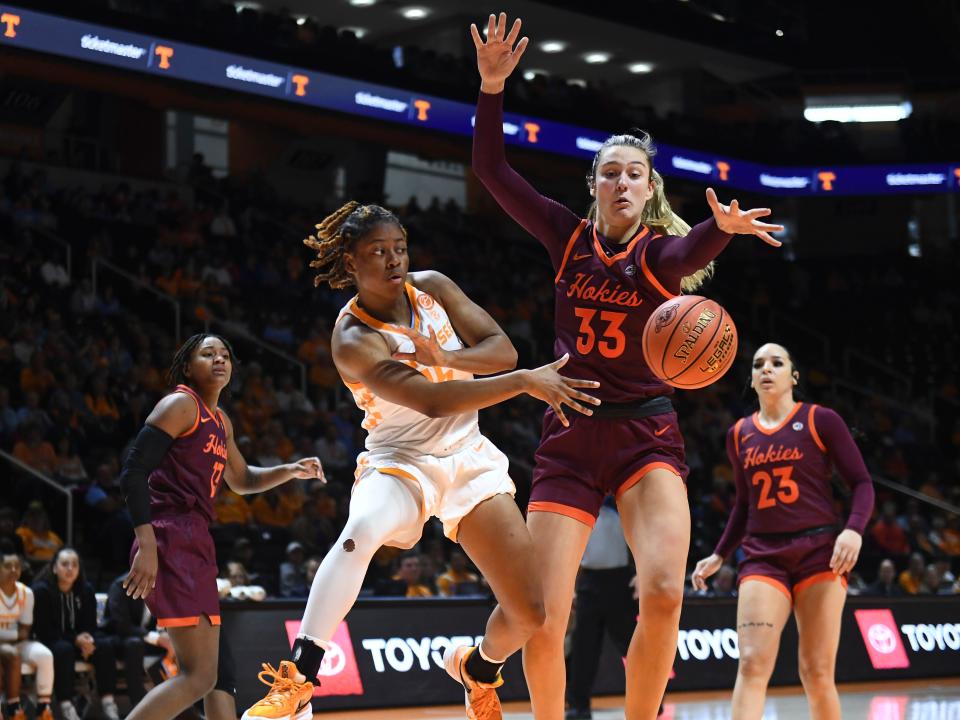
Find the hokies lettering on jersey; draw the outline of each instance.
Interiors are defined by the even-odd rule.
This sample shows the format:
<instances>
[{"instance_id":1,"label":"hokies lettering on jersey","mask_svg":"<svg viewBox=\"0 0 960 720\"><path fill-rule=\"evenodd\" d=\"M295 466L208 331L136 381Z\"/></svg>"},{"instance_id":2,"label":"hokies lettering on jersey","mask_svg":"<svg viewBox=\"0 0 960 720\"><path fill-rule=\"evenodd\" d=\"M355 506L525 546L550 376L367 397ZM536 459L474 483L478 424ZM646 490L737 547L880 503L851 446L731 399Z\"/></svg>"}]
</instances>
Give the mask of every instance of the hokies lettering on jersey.
<instances>
[{"instance_id":1,"label":"hokies lettering on jersey","mask_svg":"<svg viewBox=\"0 0 960 720\"><path fill-rule=\"evenodd\" d=\"M365 443L366 449L391 448L418 454L435 454L455 445L478 430L476 411L443 418L431 418L412 409L386 400L376 395L363 384L344 380L358 407L364 411L362 427L369 432ZM427 336L432 328L441 346L447 350L458 350L464 347L441 303L432 296L407 283L405 289L411 313L410 327ZM397 326L379 321L361 308L355 296L339 313L337 322L348 315L352 315L382 336L392 352L414 352L414 344ZM426 366L414 361L403 361L434 383L473 379L473 374L449 368Z\"/></svg>"},{"instance_id":2,"label":"hokies lettering on jersey","mask_svg":"<svg viewBox=\"0 0 960 720\"><path fill-rule=\"evenodd\" d=\"M154 515L197 511L210 522L214 520L214 500L223 476L228 456L225 420L219 409L212 412L197 393L187 386L179 385L174 392L187 394L196 402L197 414L193 427L176 439L156 470L150 476L151 508Z\"/></svg>"},{"instance_id":3,"label":"hokies lettering on jersey","mask_svg":"<svg viewBox=\"0 0 960 720\"><path fill-rule=\"evenodd\" d=\"M672 389L654 376L647 367L641 348L642 331L647 320L657 307L677 293L662 286L647 263L647 249L652 242L669 242L670 238L661 237L644 225L628 243L609 247L620 252L609 254L594 225L584 219L569 239L555 278L555 356L571 355L563 374L567 376L600 381L600 388L590 392L606 402L628 402L671 393Z\"/></svg>"},{"instance_id":4,"label":"hokies lettering on jersey","mask_svg":"<svg viewBox=\"0 0 960 720\"><path fill-rule=\"evenodd\" d=\"M839 517L834 506L831 484L832 466L824 445L816 430L816 405L798 402L781 424L774 428L765 428L759 422L757 414L741 419L734 427L734 446L749 498L747 533L788 533L838 522Z\"/></svg>"}]
</instances>

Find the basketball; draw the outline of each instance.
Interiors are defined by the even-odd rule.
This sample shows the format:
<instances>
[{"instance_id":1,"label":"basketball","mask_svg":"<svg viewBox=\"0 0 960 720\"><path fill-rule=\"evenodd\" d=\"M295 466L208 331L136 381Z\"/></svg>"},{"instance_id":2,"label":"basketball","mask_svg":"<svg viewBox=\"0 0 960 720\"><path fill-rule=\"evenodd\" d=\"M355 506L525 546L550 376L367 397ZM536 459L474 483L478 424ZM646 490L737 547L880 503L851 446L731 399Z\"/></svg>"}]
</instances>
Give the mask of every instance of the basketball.
<instances>
[{"instance_id":1,"label":"basketball","mask_svg":"<svg viewBox=\"0 0 960 720\"><path fill-rule=\"evenodd\" d=\"M716 302L702 296L688 295L671 299L657 308L648 319L643 332L642 347L645 359L654 374L669 385L681 389L696 389L710 385L722 377L730 367L736 355L738 335L730 314Z\"/></svg>"}]
</instances>

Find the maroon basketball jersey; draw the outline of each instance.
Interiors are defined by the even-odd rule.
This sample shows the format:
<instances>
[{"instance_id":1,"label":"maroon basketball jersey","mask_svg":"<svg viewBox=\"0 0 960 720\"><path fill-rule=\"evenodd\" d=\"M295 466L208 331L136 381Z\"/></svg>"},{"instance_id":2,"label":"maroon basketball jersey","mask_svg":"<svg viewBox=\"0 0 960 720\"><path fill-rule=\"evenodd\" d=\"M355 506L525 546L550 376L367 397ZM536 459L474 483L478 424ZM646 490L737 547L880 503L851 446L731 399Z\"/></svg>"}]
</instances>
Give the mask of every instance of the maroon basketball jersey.
<instances>
[{"instance_id":1,"label":"maroon basketball jersey","mask_svg":"<svg viewBox=\"0 0 960 720\"><path fill-rule=\"evenodd\" d=\"M840 519L834 507L830 480L832 475L831 464L826 447L817 432L814 417L817 405L798 402L784 421L777 428L767 429L759 424L756 413L737 422L733 432L734 451L748 492L747 534L773 534L792 533L815 527L839 523Z\"/></svg>"},{"instance_id":2,"label":"maroon basketball jersey","mask_svg":"<svg viewBox=\"0 0 960 720\"><path fill-rule=\"evenodd\" d=\"M660 304L679 293L679 288L667 289L652 274L646 262L646 251L650 243L663 241L649 228L643 225L628 243L611 248L620 252L608 256L592 222L583 220L568 241L555 280L555 357L569 353L570 359L562 371L565 376L600 381L600 388L589 392L606 402L629 402L672 393L672 388L661 381L649 370L642 351L642 334L647 319Z\"/></svg>"},{"instance_id":3,"label":"maroon basketball jersey","mask_svg":"<svg viewBox=\"0 0 960 720\"><path fill-rule=\"evenodd\" d=\"M214 499L226 466L227 457L226 430L221 411L211 412L202 399L195 391L184 385L178 385L174 391L189 395L197 404L197 416L192 428L176 438L157 469L152 472L148 480L151 498L151 510L154 516L184 513L190 511L198 512L210 522L214 521Z\"/></svg>"}]
</instances>

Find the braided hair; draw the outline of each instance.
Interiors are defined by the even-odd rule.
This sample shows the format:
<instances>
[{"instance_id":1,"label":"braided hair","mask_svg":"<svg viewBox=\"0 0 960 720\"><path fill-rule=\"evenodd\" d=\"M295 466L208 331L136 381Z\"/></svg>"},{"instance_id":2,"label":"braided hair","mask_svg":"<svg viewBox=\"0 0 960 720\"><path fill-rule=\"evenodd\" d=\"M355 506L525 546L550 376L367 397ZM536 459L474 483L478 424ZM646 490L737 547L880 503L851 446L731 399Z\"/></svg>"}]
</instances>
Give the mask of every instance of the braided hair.
<instances>
[{"instance_id":1,"label":"braided hair","mask_svg":"<svg viewBox=\"0 0 960 720\"><path fill-rule=\"evenodd\" d=\"M394 213L381 206L373 204L362 205L355 201L350 201L315 226L317 232L302 241L305 245L316 251L316 258L308 264L312 268L328 268L325 272L318 273L314 279L314 285L318 286L325 281L334 289L342 289L354 284L354 279L347 270L345 264L345 253L351 250L355 242L363 237L380 223L392 223L399 227L405 240L408 233Z\"/></svg>"},{"instance_id":2,"label":"braided hair","mask_svg":"<svg viewBox=\"0 0 960 720\"><path fill-rule=\"evenodd\" d=\"M167 381L172 386L183 384L189 385L189 380L186 371L193 353L206 338L215 338L221 341L228 351L233 369L236 370L238 359L229 341L222 336L210 333L198 333L187 339L176 352L167 373Z\"/></svg>"}]
</instances>

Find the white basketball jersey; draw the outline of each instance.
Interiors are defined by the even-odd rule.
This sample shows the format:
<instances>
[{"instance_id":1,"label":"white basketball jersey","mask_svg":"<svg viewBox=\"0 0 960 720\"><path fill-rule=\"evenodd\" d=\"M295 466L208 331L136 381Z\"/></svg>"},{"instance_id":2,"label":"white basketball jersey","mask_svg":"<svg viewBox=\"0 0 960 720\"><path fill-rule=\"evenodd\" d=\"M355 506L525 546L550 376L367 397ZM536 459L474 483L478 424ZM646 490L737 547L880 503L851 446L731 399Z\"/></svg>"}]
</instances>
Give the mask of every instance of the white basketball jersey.
<instances>
[{"instance_id":1,"label":"white basketball jersey","mask_svg":"<svg viewBox=\"0 0 960 720\"><path fill-rule=\"evenodd\" d=\"M19 630L20 625L33 625L34 596L32 590L20 582L16 582L13 596L8 596L0 589L0 642L17 642Z\"/></svg>"},{"instance_id":2,"label":"white basketball jersey","mask_svg":"<svg viewBox=\"0 0 960 720\"><path fill-rule=\"evenodd\" d=\"M444 455L455 450L466 440L479 431L477 411L439 418L431 418L412 409L380 398L361 383L344 382L351 391L357 406L366 413L362 426L368 433L365 444L367 450L390 448L414 455ZM447 350L459 350L465 346L456 334L445 310L435 298L407 283L405 287L412 312L411 327L425 336L433 329L441 346ZM384 323L372 317L358 305L358 298L354 297L340 312L337 322L349 313L383 336L391 352L414 352L414 343L399 331L396 325ZM473 379L470 373L448 368L425 366L413 361L403 361L433 382Z\"/></svg>"}]
</instances>

